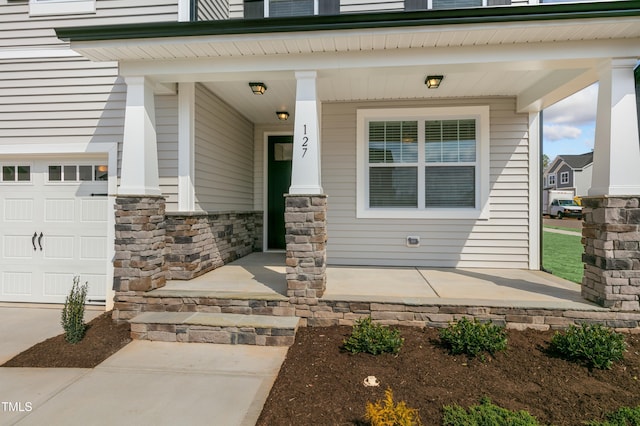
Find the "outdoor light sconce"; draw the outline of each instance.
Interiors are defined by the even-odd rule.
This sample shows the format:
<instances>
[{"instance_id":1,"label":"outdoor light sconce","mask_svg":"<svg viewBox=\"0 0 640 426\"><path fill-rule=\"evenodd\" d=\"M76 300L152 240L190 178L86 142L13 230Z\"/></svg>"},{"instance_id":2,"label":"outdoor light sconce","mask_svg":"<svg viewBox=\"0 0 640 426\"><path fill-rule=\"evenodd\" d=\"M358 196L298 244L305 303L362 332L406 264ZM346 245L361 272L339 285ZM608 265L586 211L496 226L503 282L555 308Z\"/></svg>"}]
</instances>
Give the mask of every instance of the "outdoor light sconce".
<instances>
[{"instance_id":1,"label":"outdoor light sconce","mask_svg":"<svg viewBox=\"0 0 640 426\"><path fill-rule=\"evenodd\" d=\"M443 75L435 75L431 76L427 76L425 82L425 83L429 89L437 89L443 79Z\"/></svg>"},{"instance_id":2,"label":"outdoor light sconce","mask_svg":"<svg viewBox=\"0 0 640 426\"><path fill-rule=\"evenodd\" d=\"M278 111L276 112L277 118L281 121L286 121L289 117L289 113L286 111Z\"/></svg>"},{"instance_id":3,"label":"outdoor light sconce","mask_svg":"<svg viewBox=\"0 0 640 426\"><path fill-rule=\"evenodd\" d=\"M258 95L262 95L266 92L267 88L267 86L262 82L250 82L249 85L250 86L253 93L253 94Z\"/></svg>"}]
</instances>

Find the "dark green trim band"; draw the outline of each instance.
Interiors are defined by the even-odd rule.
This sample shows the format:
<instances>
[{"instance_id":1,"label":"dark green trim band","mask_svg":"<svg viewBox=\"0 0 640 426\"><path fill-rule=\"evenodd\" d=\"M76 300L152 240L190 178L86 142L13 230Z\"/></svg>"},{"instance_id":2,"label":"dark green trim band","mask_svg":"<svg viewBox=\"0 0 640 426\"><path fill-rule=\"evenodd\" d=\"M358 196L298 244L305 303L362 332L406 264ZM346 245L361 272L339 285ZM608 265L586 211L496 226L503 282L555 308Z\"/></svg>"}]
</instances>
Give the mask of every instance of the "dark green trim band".
<instances>
[{"instance_id":1,"label":"dark green trim band","mask_svg":"<svg viewBox=\"0 0 640 426\"><path fill-rule=\"evenodd\" d=\"M613 2L565 3L527 6L491 7L403 12L372 13L256 19L236 19L194 22L169 22L57 28L56 33L59 38L66 41L89 41L179 37L300 32L361 29L494 23L603 18L613 18L635 16L640 16L640 0L626 0Z\"/></svg>"}]
</instances>

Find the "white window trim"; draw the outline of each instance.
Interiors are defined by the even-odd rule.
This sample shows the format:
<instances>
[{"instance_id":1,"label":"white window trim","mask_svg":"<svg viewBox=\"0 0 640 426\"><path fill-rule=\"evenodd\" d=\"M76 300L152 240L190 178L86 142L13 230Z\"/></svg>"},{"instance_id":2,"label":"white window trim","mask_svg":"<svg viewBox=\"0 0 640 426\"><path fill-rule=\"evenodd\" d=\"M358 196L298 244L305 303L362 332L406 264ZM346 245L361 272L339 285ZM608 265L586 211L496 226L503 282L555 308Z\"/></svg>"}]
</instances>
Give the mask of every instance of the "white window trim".
<instances>
[{"instance_id":1,"label":"white window trim","mask_svg":"<svg viewBox=\"0 0 640 426\"><path fill-rule=\"evenodd\" d=\"M556 185L556 175L555 173L553 174L549 174L547 178L548 180L548 185Z\"/></svg>"},{"instance_id":2,"label":"white window trim","mask_svg":"<svg viewBox=\"0 0 640 426\"><path fill-rule=\"evenodd\" d=\"M489 219L490 213L489 193L490 189L489 153L490 143L490 110L488 105L475 106L430 108L357 109L357 182L356 199L357 209L356 214L357 218L388 218L411 219ZM476 118L478 125L477 141L476 194L476 208L426 208L422 209L410 208L368 208L368 175L366 129L366 122L373 119L380 120L407 119L430 120L446 120L460 118Z\"/></svg>"},{"instance_id":3,"label":"white window trim","mask_svg":"<svg viewBox=\"0 0 640 426\"><path fill-rule=\"evenodd\" d=\"M92 14L96 12L96 0L29 0L29 15L32 16L58 15L79 14Z\"/></svg>"},{"instance_id":4,"label":"white window trim","mask_svg":"<svg viewBox=\"0 0 640 426\"><path fill-rule=\"evenodd\" d=\"M560 173L560 184L568 184L569 182L569 172L567 171Z\"/></svg>"}]
</instances>

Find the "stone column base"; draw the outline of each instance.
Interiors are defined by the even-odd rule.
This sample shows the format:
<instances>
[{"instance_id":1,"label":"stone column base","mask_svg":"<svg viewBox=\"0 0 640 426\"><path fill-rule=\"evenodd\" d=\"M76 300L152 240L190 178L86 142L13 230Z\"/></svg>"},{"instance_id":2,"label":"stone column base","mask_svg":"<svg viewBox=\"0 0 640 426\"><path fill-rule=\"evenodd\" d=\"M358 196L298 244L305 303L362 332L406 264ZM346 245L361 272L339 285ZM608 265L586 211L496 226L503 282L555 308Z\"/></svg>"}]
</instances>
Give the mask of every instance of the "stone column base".
<instances>
[{"instance_id":1,"label":"stone column base","mask_svg":"<svg viewBox=\"0 0 640 426\"><path fill-rule=\"evenodd\" d=\"M582 295L585 299L615 310L640 311L640 196L593 196L583 198L583 215L584 219L583 236L585 272L582 285Z\"/></svg>"},{"instance_id":2,"label":"stone column base","mask_svg":"<svg viewBox=\"0 0 640 426\"><path fill-rule=\"evenodd\" d=\"M327 195L297 195L285 195L285 202L286 264L287 294L290 298L291 303L307 305L308 299L316 300L323 295L326 287L326 244L327 238L326 223Z\"/></svg>"},{"instance_id":3,"label":"stone column base","mask_svg":"<svg viewBox=\"0 0 640 426\"><path fill-rule=\"evenodd\" d=\"M164 262L165 236L165 201L164 197L138 196L118 196L115 203L115 247L114 270L114 289L116 293L114 302L113 318L118 321L131 319L140 312L142 293L164 286L166 281Z\"/></svg>"}]
</instances>

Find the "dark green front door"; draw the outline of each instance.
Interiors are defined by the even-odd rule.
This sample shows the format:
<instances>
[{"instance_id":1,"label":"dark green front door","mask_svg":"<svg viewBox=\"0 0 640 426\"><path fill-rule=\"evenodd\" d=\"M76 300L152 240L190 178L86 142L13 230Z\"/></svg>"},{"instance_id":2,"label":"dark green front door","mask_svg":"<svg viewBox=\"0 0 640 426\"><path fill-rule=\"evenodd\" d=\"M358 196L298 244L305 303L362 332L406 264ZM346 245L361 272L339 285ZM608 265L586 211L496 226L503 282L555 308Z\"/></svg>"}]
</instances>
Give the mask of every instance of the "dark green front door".
<instances>
[{"instance_id":1,"label":"dark green front door","mask_svg":"<svg viewBox=\"0 0 640 426\"><path fill-rule=\"evenodd\" d=\"M268 136L268 195L267 230L267 249L285 249L285 225L284 221L285 203L283 195L288 193L291 182L292 153L293 143L293 136L288 135L286 136Z\"/></svg>"}]
</instances>

